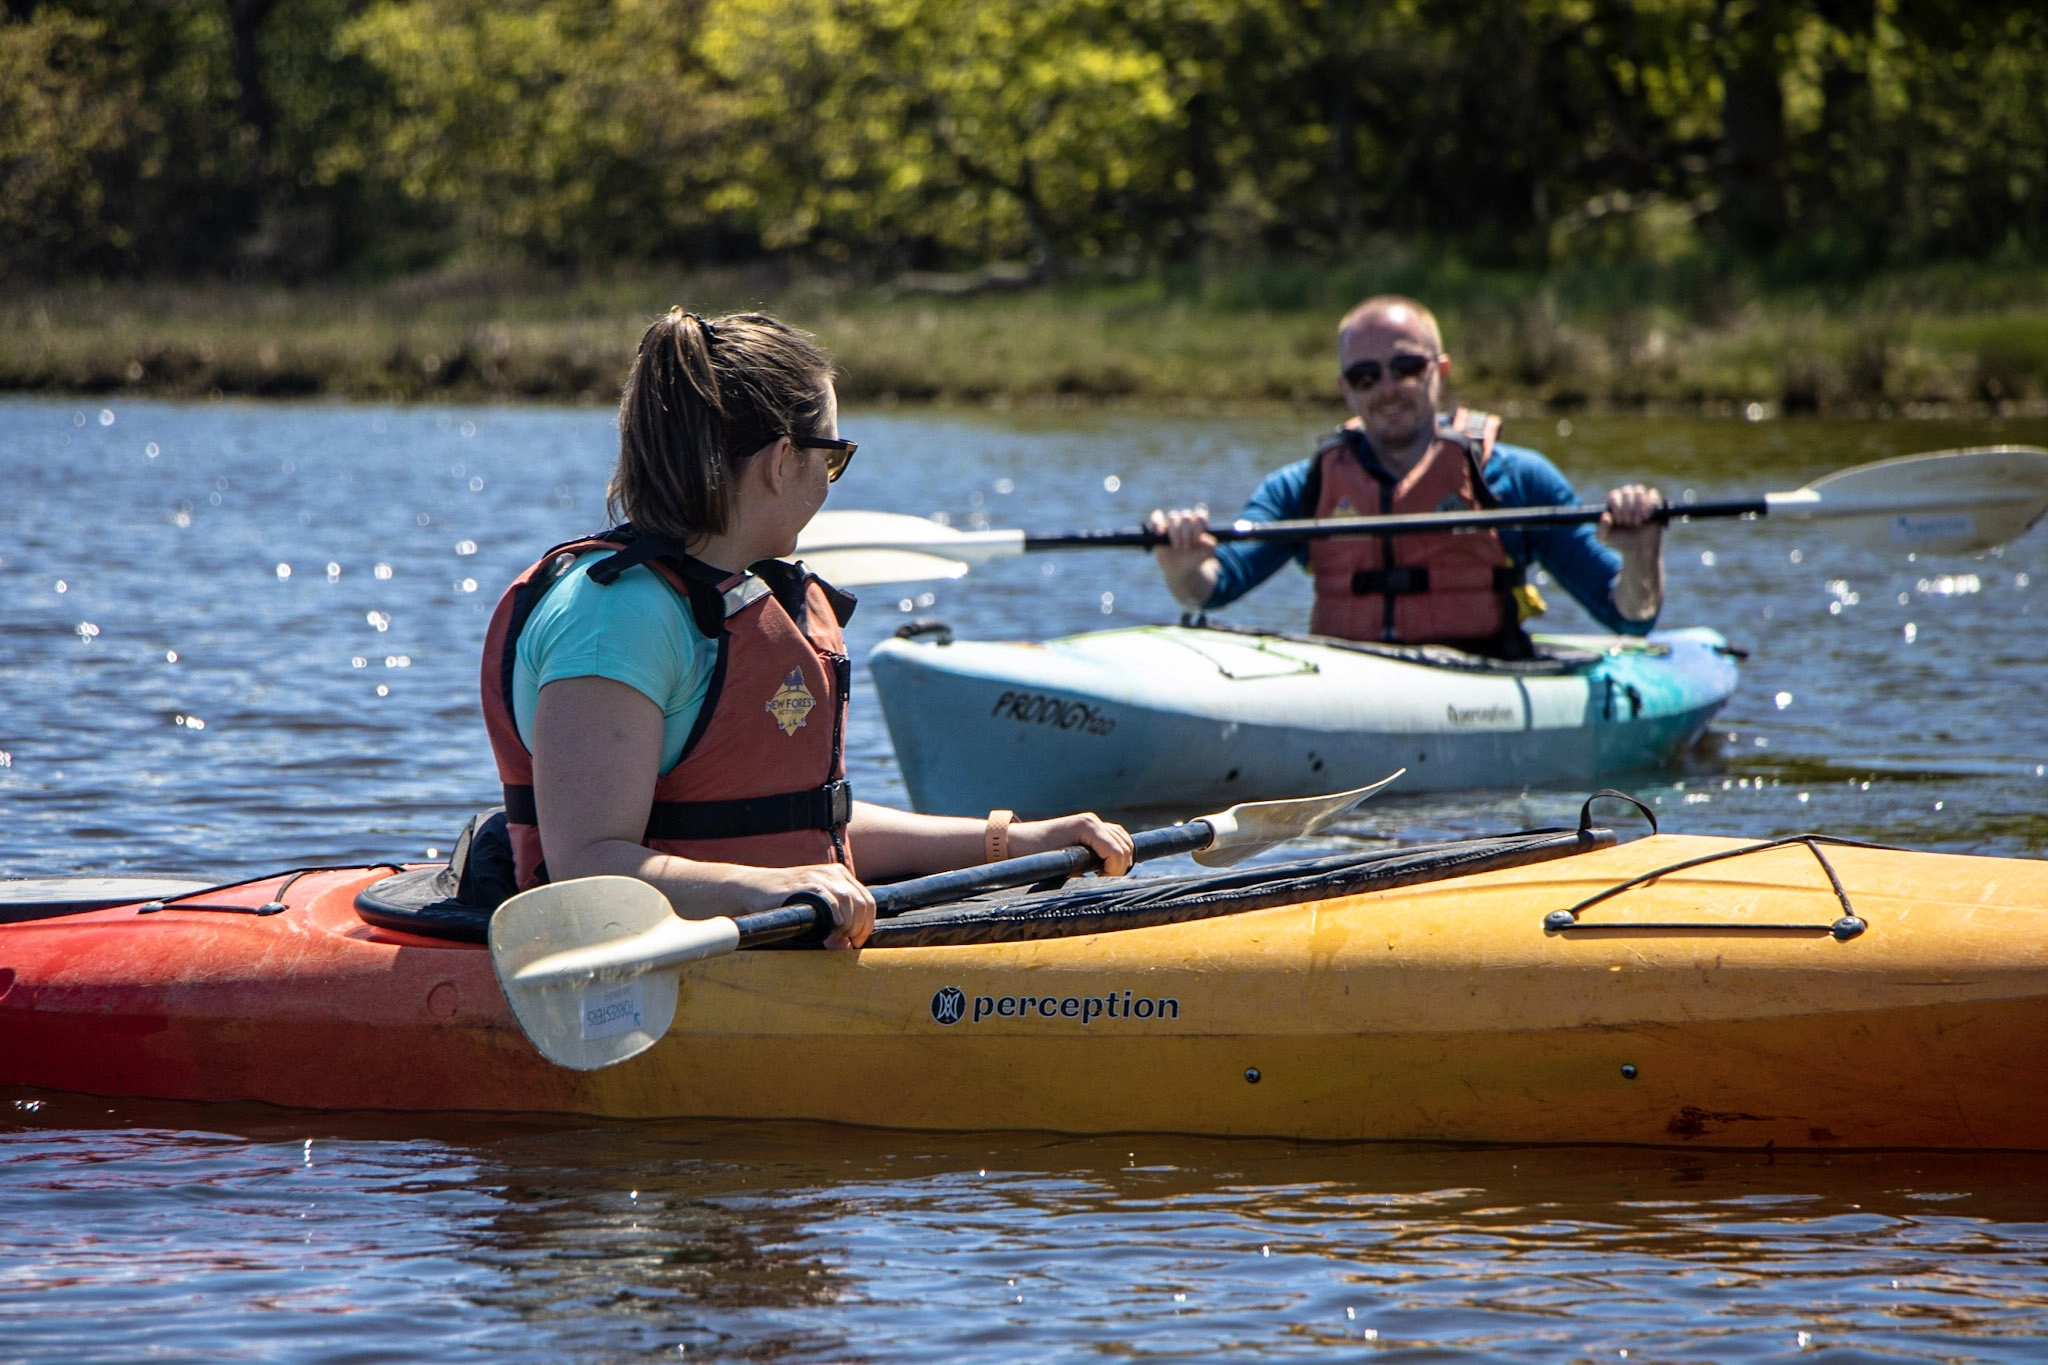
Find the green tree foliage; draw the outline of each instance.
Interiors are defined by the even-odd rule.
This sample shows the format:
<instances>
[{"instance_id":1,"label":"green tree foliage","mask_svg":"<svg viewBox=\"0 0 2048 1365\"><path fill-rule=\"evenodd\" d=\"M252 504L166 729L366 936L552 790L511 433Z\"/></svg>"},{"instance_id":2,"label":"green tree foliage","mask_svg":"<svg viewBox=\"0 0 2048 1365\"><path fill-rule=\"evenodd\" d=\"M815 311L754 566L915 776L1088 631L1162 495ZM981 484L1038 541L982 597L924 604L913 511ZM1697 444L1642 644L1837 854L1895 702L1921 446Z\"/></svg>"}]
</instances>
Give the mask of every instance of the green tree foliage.
<instances>
[{"instance_id":1,"label":"green tree foliage","mask_svg":"<svg viewBox=\"0 0 2048 1365\"><path fill-rule=\"evenodd\" d=\"M885 270L1025 258L1050 266L1103 257L1136 262L1257 254L1368 259L1388 240L1420 241L1484 265L1734 256L1800 276L1962 256L2037 259L2048 249L2048 16L2031 0L680 0L9 0L0 31L0 270L15 275L381 270L468 257L563 264L795 256Z\"/></svg>"}]
</instances>

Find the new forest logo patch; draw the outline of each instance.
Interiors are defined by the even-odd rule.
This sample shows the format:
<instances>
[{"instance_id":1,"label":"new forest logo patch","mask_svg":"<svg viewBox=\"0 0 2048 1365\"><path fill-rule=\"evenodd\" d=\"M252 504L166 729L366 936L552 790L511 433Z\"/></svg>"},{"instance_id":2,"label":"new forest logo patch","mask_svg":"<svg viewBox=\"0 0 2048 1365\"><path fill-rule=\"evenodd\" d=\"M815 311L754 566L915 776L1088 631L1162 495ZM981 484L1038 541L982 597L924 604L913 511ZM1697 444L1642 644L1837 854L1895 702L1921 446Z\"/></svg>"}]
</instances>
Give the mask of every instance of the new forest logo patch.
<instances>
[{"instance_id":1,"label":"new forest logo patch","mask_svg":"<svg viewBox=\"0 0 2048 1365\"><path fill-rule=\"evenodd\" d=\"M815 698L804 682L800 670L792 670L775 693L768 699L765 708L785 734L791 736L806 723L808 714L816 704Z\"/></svg>"},{"instance_id":2,"label":"new forest logo patch","mask_svg":"<svg viewBox=\"0 0 2048 1365\"><path fill-rule=\"evenodd\" d=\"M940 1025L978 1024L989 1018L1012 1019L1068 1020L1088 1026L1099 1020L1179 1020L1181 1001L1171 997L1148 997L1113 989L1101 995L1081 996L1027 995L978 995L970 997L959 987L947 985L933 995L930 1007L933 1020Z\"/></svg>"}]
</instances>

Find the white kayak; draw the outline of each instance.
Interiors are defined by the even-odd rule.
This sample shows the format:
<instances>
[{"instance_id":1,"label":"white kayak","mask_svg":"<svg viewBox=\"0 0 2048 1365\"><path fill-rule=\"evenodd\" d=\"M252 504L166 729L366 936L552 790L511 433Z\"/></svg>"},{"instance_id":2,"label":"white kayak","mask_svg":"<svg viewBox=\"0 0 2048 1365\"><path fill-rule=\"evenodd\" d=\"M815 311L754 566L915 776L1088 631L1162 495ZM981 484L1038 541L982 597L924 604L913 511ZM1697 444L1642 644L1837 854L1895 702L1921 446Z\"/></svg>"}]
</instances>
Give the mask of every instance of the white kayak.
<instances>
[{"instance_id":1,"label":"white kayak","mask_svg":"<svg viewBox=\"0 0 2048 1365\"><path fill-rule=\"evenodd\" d=\"M1540 636L1536 660L1498 661L1438 647L1394 646L1181 624L1093 632L1041 643L952 640L944 628L880 643L868 661L910 797L919 812L977 815L1002 805L1030 818L1083 808L1195 807L1355 786L1405 766L1404 792L1584 784L1603 775L1662 766L1697 739L1737 685L1736 653L1718 632L1698 628L1625 636Z\"/></svg>"}]
</instances>

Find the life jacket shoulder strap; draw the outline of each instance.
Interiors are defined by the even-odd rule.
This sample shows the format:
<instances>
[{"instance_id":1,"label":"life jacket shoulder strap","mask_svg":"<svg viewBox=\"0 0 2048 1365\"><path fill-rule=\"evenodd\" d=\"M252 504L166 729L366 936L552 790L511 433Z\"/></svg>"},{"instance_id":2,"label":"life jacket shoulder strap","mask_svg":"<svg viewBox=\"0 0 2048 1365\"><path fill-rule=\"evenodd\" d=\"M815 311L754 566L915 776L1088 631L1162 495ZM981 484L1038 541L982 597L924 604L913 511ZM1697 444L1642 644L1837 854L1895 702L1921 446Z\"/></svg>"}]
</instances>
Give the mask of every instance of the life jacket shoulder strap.
<instances>
[{"instance_id":1,"label":"life jacket shoulder strap","mask_svg":"<svg viewBox=\"0 0 2048 1365\"><path fill-rule=\"evenodd\" d=\"M769 593L771 587L752 574L734 575L706 564L689 553L686 547L671 538L640 531L627 523L606 532L602 539L623 545L621 549L590 567L589 578L601 586L610 586L628 569L642 564L666 568L683 589L699 632L707 639L718 640L725 621Z\"/></svg>"},{"instance_id":2,"label":"life jacket shoulder strap","mask_svg":"<svg viewBox=\"0 0 2048 1365\"><path fill-rule=\"evenodd\" d=\"M1457 443L1463 451L1471 471L1475 499L1482 510L1495 510L1501 505L1486 483L1484 470L1492 455L1503 422L1498 415L1461 407L1455 411L1442 434Z\"/></svg>"}]
</instances>

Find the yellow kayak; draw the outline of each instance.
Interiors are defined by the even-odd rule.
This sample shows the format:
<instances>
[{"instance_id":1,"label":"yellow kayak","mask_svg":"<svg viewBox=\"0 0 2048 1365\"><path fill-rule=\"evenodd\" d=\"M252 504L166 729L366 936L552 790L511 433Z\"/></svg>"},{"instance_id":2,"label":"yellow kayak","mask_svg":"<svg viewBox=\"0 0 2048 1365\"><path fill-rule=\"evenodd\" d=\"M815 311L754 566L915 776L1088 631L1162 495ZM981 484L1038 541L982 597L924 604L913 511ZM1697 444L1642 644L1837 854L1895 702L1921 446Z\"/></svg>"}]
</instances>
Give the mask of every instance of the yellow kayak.
<instances>
[{"instance_id":1,"label":"yellow kayak","mask_svg":"<svg viewBox=\"0 0 2048 1365\"><path fill-rule=\"evenodd\" d=\"M539 1058L514 1025L483 950L367 924L354 899L388 870L332 870L209 894L211 908L118 906L0 925L0 1085L331 1107L548 1111L620 1117L800 1118L899 1128L1148 1131L1344 1139L1686 1144L1719 1146L2048 1148L2048 863L1810 843L1755 847L1740 841L1664 835L1474 875L1147 927L1017 941L823 951L746 951L687 967L673 1031L640 1057L596 1072L564 1071Z\"/></svg>"}]
</instances>

